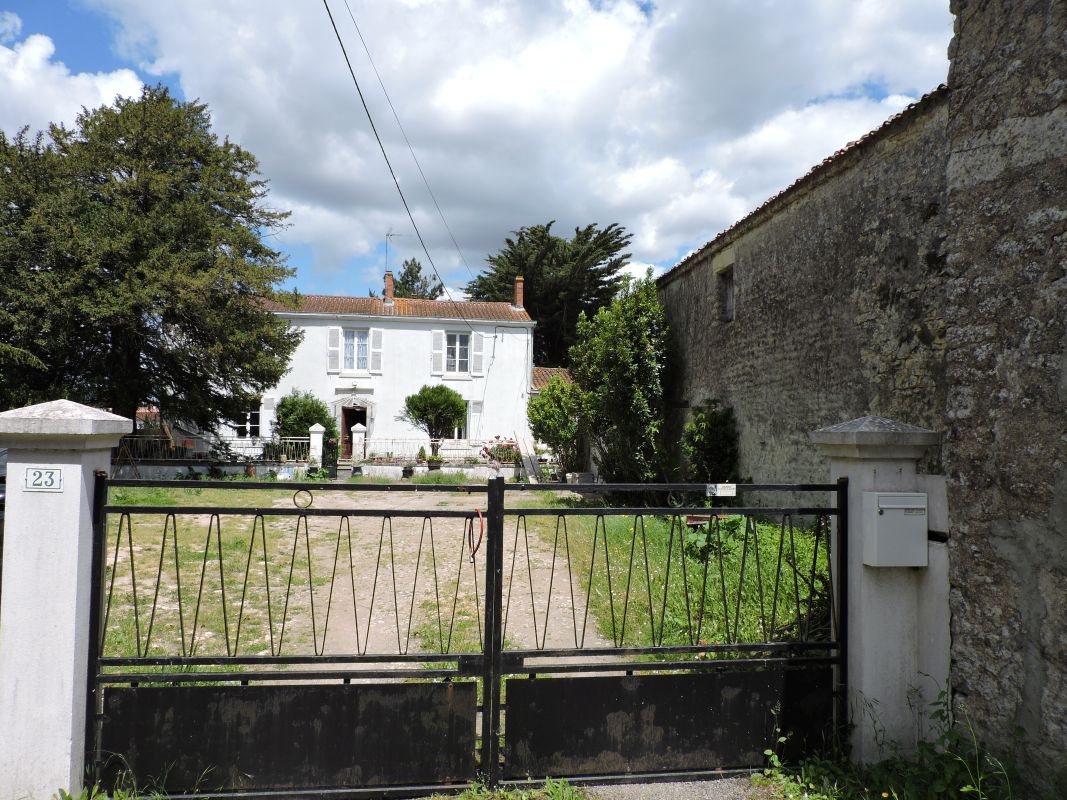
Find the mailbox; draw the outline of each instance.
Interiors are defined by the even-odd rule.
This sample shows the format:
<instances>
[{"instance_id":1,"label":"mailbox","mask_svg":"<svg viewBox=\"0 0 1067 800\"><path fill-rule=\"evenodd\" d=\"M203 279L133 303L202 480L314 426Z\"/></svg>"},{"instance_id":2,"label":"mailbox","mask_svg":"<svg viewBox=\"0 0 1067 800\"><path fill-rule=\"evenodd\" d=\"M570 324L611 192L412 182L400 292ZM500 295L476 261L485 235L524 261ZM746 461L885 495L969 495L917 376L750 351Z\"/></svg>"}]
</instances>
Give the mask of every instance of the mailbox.
<instances>
[{"instance_id":1,"label":"mailbox","mask_svg":"<svg viewBox=\"0 0 1067 800\"><path fill-rule=\"evenodd\" d=\"M863 564L874 567L928 567L927 498L926 493L863 492L864 531L863 552Z\"/></svg>"}]
</instances>

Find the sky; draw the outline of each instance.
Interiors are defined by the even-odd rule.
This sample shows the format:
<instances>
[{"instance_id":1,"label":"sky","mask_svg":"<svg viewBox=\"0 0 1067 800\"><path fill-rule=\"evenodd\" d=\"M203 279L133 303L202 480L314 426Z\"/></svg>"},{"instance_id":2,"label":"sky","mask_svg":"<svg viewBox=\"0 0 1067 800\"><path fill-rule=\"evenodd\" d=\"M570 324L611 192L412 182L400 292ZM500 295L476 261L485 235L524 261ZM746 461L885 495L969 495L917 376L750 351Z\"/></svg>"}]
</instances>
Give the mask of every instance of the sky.
<instances>
[{"instance_id":1,"label":"sky","mask_svg":"<svg viewBox=\"0 0 1067 800\"><path fill-rule=\"evenodd\" d=\"M364 295L407 258L433 262L455 297L514 230L555 220L554 231L565 235L579 225L620 223L633 235L631 272L664 271L851 140L855 140L945 80L952 21L947 0L346 0L327 0L389 157L430 255L424 254L375 140L321 0L0 0L0 129L10 135L25 125L37 131L52 122L71 124L82 107L93 108L139 92L141 84L165 83L176 97L206 102L216 131L253 152L270 184L269 206L291 212L286 229L270 238L297 271L288 285L306 294ZM404 128L399 129L374 68Z\"/></svg>"}]
</instances>

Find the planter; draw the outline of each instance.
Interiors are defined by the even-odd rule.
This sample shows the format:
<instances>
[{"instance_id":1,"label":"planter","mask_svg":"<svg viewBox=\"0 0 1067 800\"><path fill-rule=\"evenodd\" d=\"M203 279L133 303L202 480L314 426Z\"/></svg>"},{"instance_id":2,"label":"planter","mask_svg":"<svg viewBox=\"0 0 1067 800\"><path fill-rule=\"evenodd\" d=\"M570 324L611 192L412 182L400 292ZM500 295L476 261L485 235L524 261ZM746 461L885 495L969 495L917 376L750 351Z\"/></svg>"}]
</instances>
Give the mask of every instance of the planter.
<instances>
[{"instance_id":1,"label":"planter","mask_svg":"<svg viewBox=\"0 0 1067 800\"><path fill-rule=\"evenodd\" d=\"M415 469L414 466L402 466L402 478L411 478L414 474Z\"/></svg>"},{"instance_id":2,"label":"planter","mask_svg":"<svg viewBox=\"0 0 1067 800\"><path fill-rule=\"evenodd\" d=\"M442 465L441 462L428 462L427 467L429 471L433 471L440 470Z\"/></svg>"}]
</instances>

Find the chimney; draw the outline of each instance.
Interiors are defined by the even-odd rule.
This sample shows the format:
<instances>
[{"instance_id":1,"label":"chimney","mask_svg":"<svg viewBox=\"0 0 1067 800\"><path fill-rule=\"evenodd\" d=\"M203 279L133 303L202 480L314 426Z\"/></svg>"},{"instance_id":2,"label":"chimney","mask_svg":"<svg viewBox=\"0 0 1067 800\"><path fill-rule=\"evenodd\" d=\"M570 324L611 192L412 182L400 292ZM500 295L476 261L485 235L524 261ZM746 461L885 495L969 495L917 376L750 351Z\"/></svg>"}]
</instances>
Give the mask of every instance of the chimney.
<instances>
[{"instance_id":1,"label":"chimney","mask_svg":"<svg viewBox=\"0 0 1067 800\"><path fill-rule=\"evenodd\" d=\"M386 271L384 277L384 302L387 304L392 304L394 297L394 279L392 271Z\"/></svg>"},{"instance_id":2,"label":"chimney","mask_svg":"<svg viewBox=\"0 0 1067 800\"><path fill-rule=\"evenodd\" d=\"M523 308L524 302L524 277L520 275L515 277L514 282L514 299L513 306L516 308Z\"/></svg>"}]
</instances>

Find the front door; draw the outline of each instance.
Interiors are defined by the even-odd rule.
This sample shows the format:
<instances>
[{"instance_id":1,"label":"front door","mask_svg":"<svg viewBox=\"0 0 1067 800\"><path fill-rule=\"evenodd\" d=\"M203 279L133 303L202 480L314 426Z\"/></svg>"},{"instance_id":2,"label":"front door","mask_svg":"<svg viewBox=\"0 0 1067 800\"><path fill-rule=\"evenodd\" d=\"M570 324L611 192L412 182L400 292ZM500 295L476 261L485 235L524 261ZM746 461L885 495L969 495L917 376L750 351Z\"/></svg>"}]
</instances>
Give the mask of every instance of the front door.
<instances>
[{"instance_id":1,"label":"front door","mask_svg":"<svg viewBox=\"0 0 1067 800\"><path fill-rule=\"evenodd\" d=\"M344 406L341 412L341 459L352 459L352 444L351 427L357 423L367 426L367 412L365 407L352 407ZM363 458L366 453L358 453L358 457Z\"/></svg>"}]
</instances>

